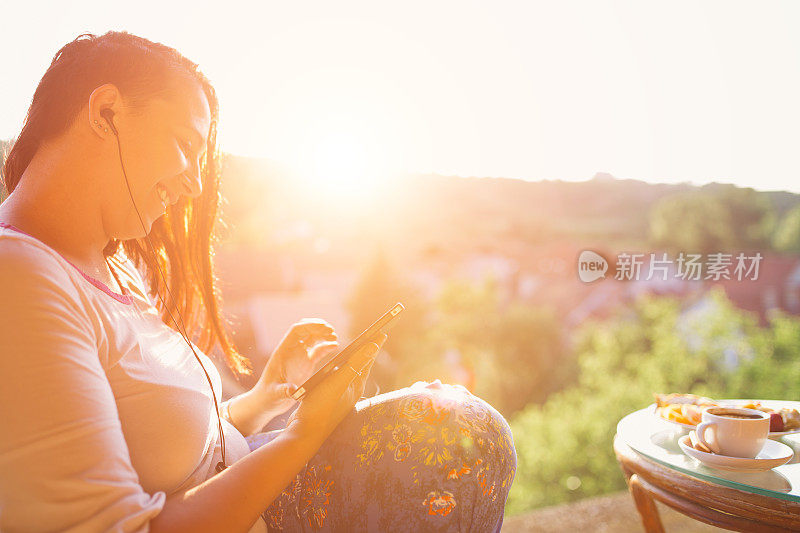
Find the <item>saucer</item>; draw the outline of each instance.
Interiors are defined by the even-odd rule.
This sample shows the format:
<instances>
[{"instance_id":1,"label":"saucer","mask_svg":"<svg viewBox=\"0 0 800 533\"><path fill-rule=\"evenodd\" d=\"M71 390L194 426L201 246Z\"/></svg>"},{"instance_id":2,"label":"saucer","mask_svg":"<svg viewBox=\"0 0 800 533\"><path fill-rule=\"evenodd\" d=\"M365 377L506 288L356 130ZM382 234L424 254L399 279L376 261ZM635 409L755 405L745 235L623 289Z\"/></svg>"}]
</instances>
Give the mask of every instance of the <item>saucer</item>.
<instances>
[{"instance_id":1,"label":"saucer","mask_svg":"<svg viewBox=\"0 0 800 533\"><path fill-rule=\"evenodd\" d=\"M794 454L792 448L780 442L768 439L760 453L754 458L747 458L733 457L699 451L692 447L690 437L687 435L680 438L678 443L685 454L701 462L708 467L724 470L742 472L758 472L768 470L782 465L791 460Z\"/></svg>"}]
</instances>

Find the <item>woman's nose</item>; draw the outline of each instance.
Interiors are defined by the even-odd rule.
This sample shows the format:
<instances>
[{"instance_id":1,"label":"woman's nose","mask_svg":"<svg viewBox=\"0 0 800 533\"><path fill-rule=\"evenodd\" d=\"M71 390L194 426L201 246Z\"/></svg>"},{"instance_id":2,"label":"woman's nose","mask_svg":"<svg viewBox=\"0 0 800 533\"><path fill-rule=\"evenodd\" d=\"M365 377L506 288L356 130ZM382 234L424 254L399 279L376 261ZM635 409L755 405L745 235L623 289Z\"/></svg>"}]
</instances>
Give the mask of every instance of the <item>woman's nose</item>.
<instances>
[{"instance_id":1,"label":"woman's nose","mask_svg":"<svg viewBox=\"0 0 800 533\"><path fill-rule=\"evenodd\" d=\"M199 172L196 174L192 174L186 173L181 176L181 183L182 193L192 197L198 197L202 192L202 180Z\"/></svg>"}]
</instances>

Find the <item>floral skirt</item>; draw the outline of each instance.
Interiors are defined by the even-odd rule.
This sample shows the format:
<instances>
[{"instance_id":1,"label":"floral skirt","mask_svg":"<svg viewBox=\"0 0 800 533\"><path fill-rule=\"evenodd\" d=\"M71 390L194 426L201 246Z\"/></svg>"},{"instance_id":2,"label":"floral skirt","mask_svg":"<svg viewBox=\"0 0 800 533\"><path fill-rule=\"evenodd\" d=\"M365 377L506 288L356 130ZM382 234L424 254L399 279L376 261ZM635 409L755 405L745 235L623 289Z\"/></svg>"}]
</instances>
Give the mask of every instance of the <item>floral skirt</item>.
<instances>
[{"instance_id":1,"label":"floral skirt","mask_svg":"<svg viewBox=\"0 0 800 533\"><path fill-rule=\"evenodd\" d=\"M437 380L432 383L423 382L358 401L354 412L346 417L296 477L261 515L270 531L297 532L500 532L505 504L514 478L517 458L509 425L500 413L460 385L442 384ZM246 437L252 451L280 434L281 429Z\"/></svg>"}]
</instances>

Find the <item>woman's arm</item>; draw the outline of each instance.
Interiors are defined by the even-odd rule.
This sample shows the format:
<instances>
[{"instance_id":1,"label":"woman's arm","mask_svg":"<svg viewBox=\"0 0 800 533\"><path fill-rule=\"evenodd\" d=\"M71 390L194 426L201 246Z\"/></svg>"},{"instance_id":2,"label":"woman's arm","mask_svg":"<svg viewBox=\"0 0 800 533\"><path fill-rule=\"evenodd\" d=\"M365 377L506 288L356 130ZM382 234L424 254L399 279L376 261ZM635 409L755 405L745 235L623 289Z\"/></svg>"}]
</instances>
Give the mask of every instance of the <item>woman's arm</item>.
<instances>
[{"instance_id":1,"label":"woman's arm","mask_svg":"<svg viewBox=\"0 0 800 533\"><path fill-rule=\"evenodd\" d=\"M320 439L302 437L290 429L286 429L276 438L245 456L223 471L183 494L168 496L162 511L149 522L150 533L215 532L247 532L259 517L313 456L322 444Z\"/></svg>"},{"instance_id":2,"label":"woman's arm","mask_svg":"<svg viewBox=\"0 0 800 533\"><path fill-rule=\"evenodd\" d=\"M112 390L99 355L99 326L85 308L85 297L50 252L22 241L0 238L0 373L3 379L0 389L0 419L3 423L0 432L0 531L58 531L75 533L79 531L143 531L150 519L159 513L166 501L166 491L145 492L131 461Z\"/></svg>"},{"instance_id":3,"label":"woman's arm","mask_svg":"<svg viewBox=\"0 0 800 533\"><path fill-rule=\"evenodd\" d=\"M363 393L366 381L377 354L386 339L386 333L380 333L374 340L363 347L351 359L354 369L361 369L360 375L346 371L334 373L307 394L290 419L286 428L273 440L257 448L225 470L179 497L168 498L161 512L149 522L151 532L186 532L247 531L319 449L341 420L352 411L356 401Z\"/></svg>"},{"instance_id":4,"label":"woman's arm","mask_svg":"<svg viewBox=\"0 0 800 533\"><path fill-rule=\"evenodd\" d=\"M275 404L256 386L249 390L236 396L231 397L220 405L222 413L226 404L230 415L228 421L244 436L249 436L261 430L271 420L286 411L275 408Z\"/></svg>"}]
</instances>

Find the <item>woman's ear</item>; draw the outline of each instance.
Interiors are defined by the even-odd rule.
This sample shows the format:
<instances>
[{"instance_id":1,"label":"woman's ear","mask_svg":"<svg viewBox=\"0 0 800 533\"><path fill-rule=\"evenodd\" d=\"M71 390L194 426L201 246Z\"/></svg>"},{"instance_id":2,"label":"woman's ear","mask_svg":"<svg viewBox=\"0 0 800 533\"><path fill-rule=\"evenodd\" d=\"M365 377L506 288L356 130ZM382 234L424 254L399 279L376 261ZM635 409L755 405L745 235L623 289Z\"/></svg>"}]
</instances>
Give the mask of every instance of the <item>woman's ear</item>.
<instances>
[{"instance_id":1,"label":"woman's ear","mask_svg":"<svg viewBox=\"0 0 800 533\"><path fill-rule=\"evenodd\" d=\"M120 100L119 92L115 85L111 84L104 84L94 89L89 97L88 106L88 123L93 132L102 138L117 134L116 126L113 122L113 117L117 115L115 108Z\"/></svg>"}]
</instances>

